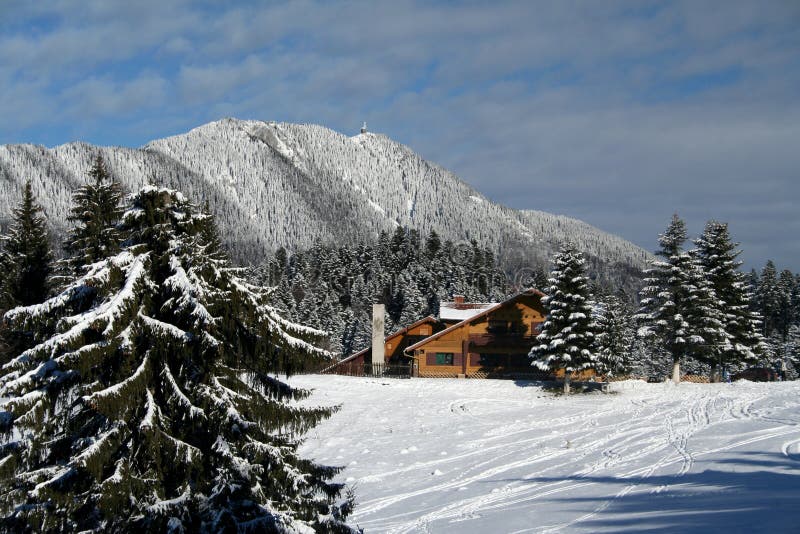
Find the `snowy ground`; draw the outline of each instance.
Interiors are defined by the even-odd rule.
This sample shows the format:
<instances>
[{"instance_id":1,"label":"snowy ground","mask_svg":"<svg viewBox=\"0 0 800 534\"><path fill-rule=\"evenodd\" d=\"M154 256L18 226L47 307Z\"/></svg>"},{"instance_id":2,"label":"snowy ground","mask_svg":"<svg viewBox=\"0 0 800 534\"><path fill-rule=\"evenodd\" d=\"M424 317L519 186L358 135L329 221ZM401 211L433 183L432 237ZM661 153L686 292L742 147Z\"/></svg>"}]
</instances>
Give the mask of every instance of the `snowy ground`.
<instances>
[{"instance_id":1,"label":"snowy ground","mask_svg":"<svg viewBox=\"0 0 800 534\"><path fill-rule=\"evenodd\" d=\"M379 379L327 376L298 376L289 380L293 385L316 389L310 404L342 404L342 410L310 432L300 452L326 464L348 466L339 478L356 487L358 506L350 521L370 532L456 532L460 533L672 531L677 532L800 532L800 383L669 384L617 383L615 392L556 397L529 383L497 380Z\"/></svg>"}]
</instances>

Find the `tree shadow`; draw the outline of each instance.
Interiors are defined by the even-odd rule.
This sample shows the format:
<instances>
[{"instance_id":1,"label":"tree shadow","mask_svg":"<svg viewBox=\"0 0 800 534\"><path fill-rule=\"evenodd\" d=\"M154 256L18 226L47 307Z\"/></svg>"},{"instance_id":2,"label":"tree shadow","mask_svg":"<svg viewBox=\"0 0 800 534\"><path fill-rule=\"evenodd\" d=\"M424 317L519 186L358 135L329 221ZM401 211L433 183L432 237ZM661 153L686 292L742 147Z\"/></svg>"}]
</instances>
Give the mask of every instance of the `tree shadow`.
<instances>
[{"instance_id":1,"label":"tree shadow","mask_svg":"<svg viewBox=\"0 0 800 534\"><path fill-rule=\"evenodd\" d=\"M575 509L582 515L594 510L596 514L573 525L584 530L612 532L626 531L633 532L800 532L800 461L775 453L742 453L730 458L715 460L713 464L724 465L730 469L725 471L713 469L682 475L660 475L626 478L611 476L534 477L513 480L529 484L594 483L609 486L609 490L590 496L558 497L540 497L537 502L550 502L555 510Z\"/></svg>"}]
</instances>

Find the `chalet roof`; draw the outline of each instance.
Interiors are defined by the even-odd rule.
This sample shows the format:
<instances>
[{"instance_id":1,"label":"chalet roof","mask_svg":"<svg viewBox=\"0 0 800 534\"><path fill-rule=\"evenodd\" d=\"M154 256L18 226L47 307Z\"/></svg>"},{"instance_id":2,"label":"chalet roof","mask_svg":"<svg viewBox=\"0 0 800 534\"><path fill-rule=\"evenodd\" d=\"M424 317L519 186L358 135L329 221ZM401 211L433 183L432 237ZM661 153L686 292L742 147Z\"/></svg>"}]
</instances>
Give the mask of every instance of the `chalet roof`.
<instances>
[{"instance_id":1,"label":"chalet roof","mask_svg":"<svg viewBox=\"0 0 800 534\"><path fill-rule=\"evenodd\" d=\"M439 318L444 321L450 321L455 320L461 322L479 314L483 311L495 305L495 303L469 303L447 302L442 302L440 305Z\"/></svg>"},{"instance_id":2,"label":"chalet roof","mask_svg":"<svg viewBox=\"0 0 800 534\"><path fill-rule=\"evenodd\" d=\"M497 310L510 303L514 302L524 296L537 296L541 297L546 296L542 292L533 288L529 288L499 303L494 304L489 307L470 317L416 343L408 347L403 351L407 353L410 351L415 350L436 339L463 326L467 323L487 315L492 312Z\"/></svg>"}]
</instances>

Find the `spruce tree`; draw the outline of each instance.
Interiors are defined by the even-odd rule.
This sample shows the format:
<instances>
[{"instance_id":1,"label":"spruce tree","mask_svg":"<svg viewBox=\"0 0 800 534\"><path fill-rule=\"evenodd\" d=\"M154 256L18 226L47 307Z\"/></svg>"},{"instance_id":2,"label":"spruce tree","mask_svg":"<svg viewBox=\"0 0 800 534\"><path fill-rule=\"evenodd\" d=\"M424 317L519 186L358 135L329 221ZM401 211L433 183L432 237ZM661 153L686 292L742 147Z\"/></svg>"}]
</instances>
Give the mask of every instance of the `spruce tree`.
<instances>
[{"instance_id":1,"label":"spruce tree","mask_svg":"<svg viewBox=\"0 0 800 534\"><path fill-rule=\"evenodd\" d=\"M646 271L645 286L641 291L641 306L635 318L643 324L639 331L641 336L653 338L662 343L672 359L672 380L677 384L680 380L680 364L687 356L710 362L714 358L719 345L724 342L724 333L721 320L714 311L713 301L714 293L699 266L691 255L682 248L687 237L685 223L675 214L666 231L659 236L660 250L655 253L663 259L653 261L653 268Z\"/></svg>"},{"instance_id":2,"label":"spruce tree","mask_svg":"<svg viewBox=\"0 0 800 534\"><path fill-rule=\"evenodd\" d=\"M328 482L338 469L318 465L297 456L297 438L332 411L292 407L287 402L308 395L281 382L274 373L299 367L308 357L323 358L330 356L304 339L317 339L319 332L285 321L268 302L267 292L240 279L219 247L211 217L199 213L178 192L149 186L139 191L122 218L123 250L90 266L85 274L45 303L10 310L6 316L10 328L36 331L38 344L3 366L0 377L5 443L2 449L0 488L3 530L49 532L92 530L162 532L210 532L314 530L345 531L344 518L353 500L336 503L342 486Z\"/></svg>"},{"instance_id":3,"label":"spruce tree","mask_svg":"<svg viewBox=\"0 0 800 534\"><path fill-rule=\"evenodd\" d=\"M719 365L740 364L748 360L754 360L757 353L763 350L763 339L759 332L760 324L760 317L750 310L752 297L746 276L738 270L742 262L737 260L740 251L736 250L738 244L731 241L727 224L714 221L709 221L700 237L694 241L696 247L691 253L701 268L715 295L713 305L715 314L723 320L724 338L718 352L719 360L710 362L713 369Z\"/></svg>"},{"instance_id":4,"label":"spruce tree","mask_svg":"<svg viewBox=\"0 0 800 534\"><path fill-rule=\"evenodd\" d=\"M619 296L611 295L602 298L598 305L599 310L596 320L597 324L596 347L598 357L611 376L619 376L630 372L633 367L633 349L636 337L633 325L633 315L629 307Z\"/></svg>"},{"instance_id":5,"label":"spruce tree","mask_svg":"<svg viewBox=\"0 0 800 534\"><path fill-rule=\"evenodd\" d=\"M120 233L116 226L123 211L121 204L123 194L121 186L112 179L101 156L97 155L89 172L90 182L77 190L73 195L73 205L68 219L74 225L70 231L64 248L68 256L65 263L70 275L81 275L87 266L115 254L119 251L121 240Z\"/></svg>"},{"instance_id":6,"label":"spruce tree","mask_svg":"<svg viewBox=\"0 0 800 534\"><path fill-rule=\"evenodd\" d=\"M40 303L47 297L50 286L50 275L52 271L52 254L48 237L45 218L42 209L36 202L33 195L30 180L25 187L20 205L13 210L13 219L8 234L4 239L3 251L0 255L0 269L3 273L3 283L0 289L0 307L9 308L20 305L25 306Z\"/></svg>"},{"instance_id":7,"label":"spruce tree","mask_svg":"<svg viewBox=\"0 0 800 534\"><path fill-rule=\"evenodd\" d=\"M406 287L403 294L403 306L398 323L402 327L406 327L422 318L428 303L412 279L407 278L408 285Z\"/></svg>"},{"instance_id":8,"label":"spruce tree","mask_svg":"<svg viewBox=\"0 0 800 534\"><path fill-rule=\"evenodd\" d=\"M585 260L573 243L565 243L555 257L546 296L542 301L548 312L542 331L537 337L538 344L531 349L530 355L533 359L533 365L544 371L564 370L564 393L570 393L569 379L572 372L599 367L600 363L595 352L595 341L596 325L592 317L589 286L585 271Z\"/></svg>"},{"instance_id":9,"label":"spruce tree","mask_svg":"<svg viewBox=\"0 0 800 534\"><path fill-rule=\"evenodd\" d=\"M778 278L776 268L772 260L768 260L762 270L758 279L758 283L756 289L756 302L757 308L763 319L763 332L764 336L769 337L778 326L780 305L780 290L778 286Z\"/></svg>"},{"instance_id":10,"label":"spruce tree","mask_svg":"<svg viewBox=\"0 0 800 534\"><path fill-rule=\"evenodd\" d=\"M794 312L792 304L795 282L794 276L790 270L785 269L781 271L778 280L778 309L776 325L776 329L782 341L785 342L788 336L790 328L794 321Z\"/></svg>"}]
</instances>

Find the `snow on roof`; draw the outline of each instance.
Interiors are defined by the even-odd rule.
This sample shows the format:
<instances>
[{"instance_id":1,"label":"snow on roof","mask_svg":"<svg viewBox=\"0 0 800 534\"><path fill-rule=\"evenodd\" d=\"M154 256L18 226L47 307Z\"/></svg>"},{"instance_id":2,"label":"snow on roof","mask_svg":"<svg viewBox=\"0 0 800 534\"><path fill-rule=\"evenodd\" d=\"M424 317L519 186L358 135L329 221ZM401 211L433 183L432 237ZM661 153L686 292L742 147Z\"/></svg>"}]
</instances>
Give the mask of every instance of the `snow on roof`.
<instances>
[{"instance_id":1,"label":"snow on roof","mask_svg":"<svg viewBox=\"0 0 800 534\"><path fill-rule=\"evenodd\" d=\"M481 313L485 310L494 305L493 303L468 303L458 304L451 302L443 302L440 305L439 319L444 320L450 320L463 321L471 318Z\"/></svg>"}]
</instances>

